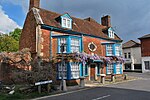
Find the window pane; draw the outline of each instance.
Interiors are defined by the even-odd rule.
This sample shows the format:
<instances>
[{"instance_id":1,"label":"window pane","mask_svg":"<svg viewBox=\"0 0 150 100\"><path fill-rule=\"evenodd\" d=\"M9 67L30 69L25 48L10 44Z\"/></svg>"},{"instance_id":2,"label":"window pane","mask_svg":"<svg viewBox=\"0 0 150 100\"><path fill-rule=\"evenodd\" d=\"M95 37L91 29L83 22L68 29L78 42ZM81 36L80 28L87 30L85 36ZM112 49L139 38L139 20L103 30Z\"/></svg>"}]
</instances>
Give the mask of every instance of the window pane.
<instances>
[{"instance_id":1,"label":"window pane","mask_svg":"<svg viewBox=\"0 0 150 100\"><path fill-rule=\"evenodd\" d=\"M131 53L128 53L128 58L131 58Z\"/></svg>"},{"instance_id":2,"label":"window pane","mask_svg":"<svg viewBox=\"0 0 150 100\"><path fill-rule=\"evenodd\" d=\"M79 39L75 38L72 38L71 41L71 52L79 52L80 48L79 43Z\"/></svg>"},{"instance_id":3,"label":"window pane","mask_svg":"<svg viewBox=\"0 0 150 100\"><path fill-rule=\"evenodd\" d=\"M124 57L127 58L127 53L124 53Z\"/></svg>"},{"instance_id":4,"label":"window pane","mask_svg":"<svg viewBox=\"0 0 150 100\"><path fill-rule=\"evenodd\" d=\"M145 65L145 69L148 70L150 70L150 61L144 61Z\"/></svg>"},{"instance_id":5,"label":"window pane","mask_svg":"<svg viewBox=\"0 0 150 100\"><path fill-rule=\"evenodd\" d=\"M116 46L115 50L116 48L116 56L120 56L120 46Z\"/></svg>"},{"instance_id":6,"label":"window pane","mask_svg":"<svg viewBox=\"0 0 150 100\"><path fill-rule=\"evenodd\" d=\"M67 79L67 63L61 64L63 63L59 63L58 66L58 70L57 75L58 73L58 78L61 79L62 77L62 67L63 69L63 75L64 79Z\"/></svg>"},{"instance_id":7,"label":"window pane","mask_svg":"<svg viewBox=\"0 0 150 100\"><path fill-rule=\"evenodd\" d=\"M113 49L112 45L107 45L107 49L106 53L107 51L107 56L112 56L113 54Z\"/></svg>"},{"instance_id":8,"label":"window pane","mask_svg":"<svg viewBox=\"0 0 150 100\"><path fill-rule=\"evenodd\" d=\"M116 74L120 74L120 72L121 68L119 67L121 67L120 64L116 64Z\"/></svg>"},{"instance_id":9,"label":"window pane","mask_svg":"<svg viewBox=\"0 0 150 100\"><path fill-rule=\"evenodd\" d=\"M79 78L79 63L71 63L71 79Z\"/></svg>"},{"instance_id":10,"label":"window pane","mask_svg":"<svg viewBox=\"0 0 150 100\"><path fill-rule=\"evenodd\" d=\"M67 51L67 43L66 38L60 38L60 47L63 43L65 45L64 49L64 53L68 52Z\"/></svg>"},{"instance_id":11,"label":"window pane","mask_svg":"<svg viewBox=\"0 0 150 100\"><path fill-rule=\"evenodd\" d=\"M70 28L70 20L68 18L67 23L67 27Z\"/></svg>"},{"instance_id":12,"label":"window pane","mask_svg":"<svg viewBox=\"0 0 150 100\"><path fill-rule=\"evenodd\" d=\"M108 64L107 67L107 74L112 74L113 72L113 64Z\"/></svg>"},{"instance_id":13,"label":"window pane","mask_svg":"<svg viewBox=\"0 0 150 100\"><path fill-rule=\"evenodd\" d=\"M63 26L66 27L66 18L63 18Z\"/></svg>"}]
</instances>

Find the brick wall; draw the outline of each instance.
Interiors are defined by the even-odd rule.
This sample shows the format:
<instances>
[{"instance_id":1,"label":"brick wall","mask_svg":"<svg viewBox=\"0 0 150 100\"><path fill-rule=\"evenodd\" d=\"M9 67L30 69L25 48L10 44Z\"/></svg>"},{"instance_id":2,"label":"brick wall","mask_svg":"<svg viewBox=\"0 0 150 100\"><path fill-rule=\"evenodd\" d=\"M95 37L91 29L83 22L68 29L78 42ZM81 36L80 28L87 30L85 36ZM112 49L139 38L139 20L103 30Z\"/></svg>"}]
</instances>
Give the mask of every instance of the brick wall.
<instances>
[{"instance_id":1,"label":"brick wall","mask_svg":"<svg viewBox=\"0 0 150 100\"><path fill-rule=\"evenodd\" d=\"M90 37L84 36L83 39L84 48L84 52L89 53L87 54L95 53L93 54L98 54L100 56L105 56L105 46L100 44L106 40L101 40L97 38ZM90 51L88 47L89 42L90 43L93 42L97 47L96 51Z\"/></svg>"},{"instance_id":2,"label":"brick wall","mask_svg":"<svg viewBox=\"0 0 150 100\"><path fill-rule=\"evenodd\" d=\"M146 38L148 39L141 39L141 47L142 57L149 56L150 56L150 38Z\"/></svg>"},{"instance_id":3,"label":"brick wall","mask_svg":"<svg viewBox=\"0 0 150 100\"><path fill-rule=\"evenodd\" d=\"M31 10L27 15L24 25L21 35L19 43L19 48L20 50L24 48L29 48L31 51L31 53L36 53L36 22L34 18L33 12Z\"/></svg>"},{"instance_id":4,"label":"brick wall","mask_svg":"<svg viewBox=\"0 0 150 100\"><path fill-rule=\"evenodd\" d=\"M50 56L50 47L49 49L50 45L50 31L42 29L41 42L41 53L43 53L43 56L41 57L45 58L49 58Z\"/></svg>"}]
</instances>

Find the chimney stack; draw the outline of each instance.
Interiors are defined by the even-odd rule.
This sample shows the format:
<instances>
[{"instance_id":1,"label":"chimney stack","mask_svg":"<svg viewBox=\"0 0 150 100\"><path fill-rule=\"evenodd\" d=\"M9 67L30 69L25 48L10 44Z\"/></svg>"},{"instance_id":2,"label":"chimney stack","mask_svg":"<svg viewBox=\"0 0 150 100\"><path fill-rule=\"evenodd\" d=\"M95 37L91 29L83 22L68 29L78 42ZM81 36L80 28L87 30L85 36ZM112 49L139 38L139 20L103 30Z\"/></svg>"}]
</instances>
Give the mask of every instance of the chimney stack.
<instances>
[{"instance_id":1,"label":"chimney stack","mask_svg":"<svg viewBox=\"0 0 150 100\"><path fill-rule=\"evenodd\" d=\"M34 7L35 7L39 8L40 6L40 0L30 0L29 11Z\"/></svg>"},{"instance_id":2,"label":"chimney stack","mask_svg":"<svg viewBox=\"0 0 150 100\"><path fill-rule=\"evenodd\" d=\"M111 19L109 15L105 15L107 16L103 16L101 19L101 24L104 26L111 27Z\"/></svg>"}]
</instances>

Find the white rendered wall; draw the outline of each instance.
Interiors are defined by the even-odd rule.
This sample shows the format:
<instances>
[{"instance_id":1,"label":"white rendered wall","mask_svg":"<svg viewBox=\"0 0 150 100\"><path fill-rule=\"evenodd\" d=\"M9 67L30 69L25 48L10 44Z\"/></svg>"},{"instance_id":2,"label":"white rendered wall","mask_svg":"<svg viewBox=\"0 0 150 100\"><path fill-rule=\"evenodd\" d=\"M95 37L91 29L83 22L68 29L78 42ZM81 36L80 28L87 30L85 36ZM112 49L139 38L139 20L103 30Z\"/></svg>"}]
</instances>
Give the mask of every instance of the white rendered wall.
<instances>
[{"instance_id":1,"label":"white rendered wall","mask_svg":"<svg viewBox=\"0 0 150 100\"><path fill-rule=\"evenodd\" d=\"M147 70L145 69L145 65L144 61L150 61L150 57L142 57L142 72L150 72L150 70Z\"/></svg>"},{"instance_id":2,"label":"white rendered wall","mask_svg":"<svg viewBox=\"0 0 150 100\"><path fill-rule=\"evenodd\" d=\"M141 62L141 48L139 47L133 47L135 48L131 48L131 56L133 57L134 63L135 64L141 64L142 60Z\"/></svg>"},{"instance_id":3,"label":"white rendered wall","mask_svg":"<svg viewBox=\"0 0 150 100\"><path fill-rule=\"evenodd\" d=\"M133 48L129 48L123 49L123 57L125 52L126 54L127 52L127 61L124 63L131 63L131 70L134 70L134 64L141 64L142 63L141 58L142 60L141 55L141 47L135 47ZM129 51L131 53L131 57L129 60L128 55Z\"/></svg>"}]
</instances>

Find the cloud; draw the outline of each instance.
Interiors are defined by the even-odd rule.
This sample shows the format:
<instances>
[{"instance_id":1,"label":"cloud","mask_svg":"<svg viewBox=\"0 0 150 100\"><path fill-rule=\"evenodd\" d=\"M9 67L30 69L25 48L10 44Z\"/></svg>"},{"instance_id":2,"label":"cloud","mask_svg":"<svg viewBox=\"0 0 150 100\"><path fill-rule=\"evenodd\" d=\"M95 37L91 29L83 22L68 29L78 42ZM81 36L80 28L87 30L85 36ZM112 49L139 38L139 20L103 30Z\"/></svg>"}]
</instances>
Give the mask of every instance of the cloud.
<instances>
[{"instance_id":1,"label":"cloud","mask_svg":"<svg viewBox=\"0 0 150 100\"><path fill-rule=\"evenodd\" d=\"M115 27L116 33L125 41L132 40L130 39L136 40L140 37L148 33L150 33L150 27L149 29L150 23L150 19L149 21L150 15L150 11L149 13L150 5L149 7L150 1L150 0L106 0L62 0L41 0L41 8L45 8L45 9L57 12L62 14L66 12L67 12L72 16L80 18L84 18L89 17L89 16L93 18L98 22L100 23L101 22L100 19L103 15L109 14L111 17L111 22L113 27ZM0 2L10 3L12 4L21 6L23 9L24 13L27 13L29 5L29 0L0 0Z\"/></svg>"},{"instance_id":2,"label":"cloud","mask_svg":"<svg viewBox=\"0 0 150 100\"><path fill-rule=\"evenodd\" d=\"M1 0L0 2L5 3L10 3L14 5L18 5L22 7L24 13L27 13L28 9L29 4L28 6L29 2L29 0Z\"/></svg>"},{"instance_id":3,"label":"cloud","mask_svg":"<svg viewBox=\"0 0 150 100\"><path fill-rule=\"evenodd\" d=\"M22 28L18 25L17 24L17 23L11 19L10 19L8 15L7 16L3 10L2 11L2 6L0 6L0 31L3 33L8 33L12 31L16 28Z\"/></svg>"},{"instance_id":4,"label":"cloud","mask_svg":"<svg viewBox=\"0 0 150 100\"><path fill-rule=\"evenodd\" d=\"M93 17L96 21L100 23L100 18L104 15L109 14L111 17L112 26L115 27L116 31L117 34L125 41L131 40L132 39L137 41L139 39L136 39L148 33L150 33L150 27L149 29L150 23L150 19L149 21L150 15L150 11L149 13L150 5L149 7L150 1L150 0L143 0L145 1L139 0L97 0L55 0L41 0L41 7L46 9L58 12L62 14L65 12L67 12L72 16L78 17L80 18Z\"/></svg>"}]
</instances>

